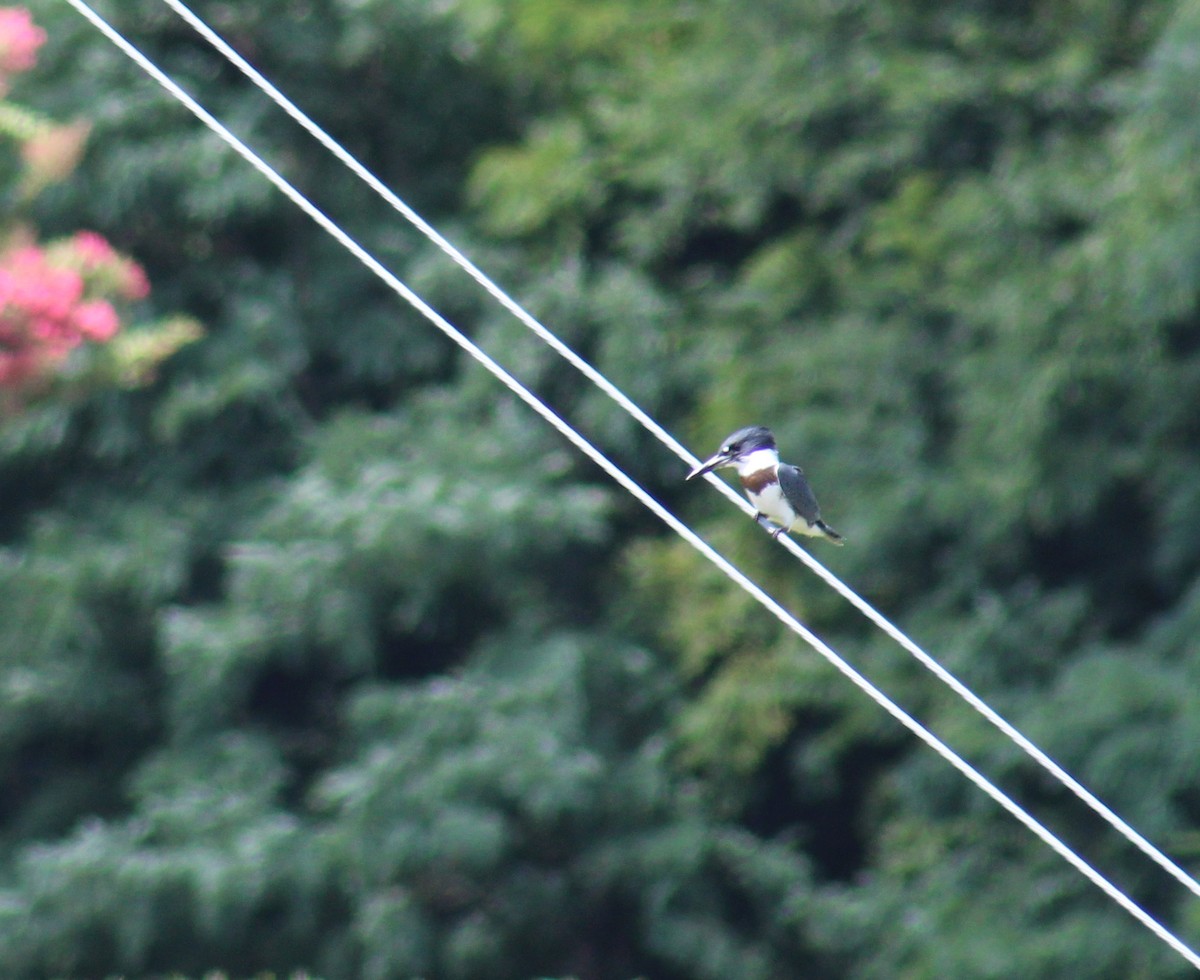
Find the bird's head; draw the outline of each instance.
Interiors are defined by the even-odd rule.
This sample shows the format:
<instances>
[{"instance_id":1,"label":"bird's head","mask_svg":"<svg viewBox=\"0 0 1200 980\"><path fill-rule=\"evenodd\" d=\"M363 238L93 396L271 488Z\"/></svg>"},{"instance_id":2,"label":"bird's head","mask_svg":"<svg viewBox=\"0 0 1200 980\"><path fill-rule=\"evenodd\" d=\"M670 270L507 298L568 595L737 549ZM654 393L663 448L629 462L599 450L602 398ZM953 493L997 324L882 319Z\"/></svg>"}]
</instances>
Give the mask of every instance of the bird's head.
<instances>
[{"instance_id":1,"label":"bird's head","mask_svg":"<svg viewBox=\"0 0 1200 980\"><path fill-rule=\"evenodd\" d=\"M738 465L739 461L757 450L765 449L774 451L776 447L773 435L768 428L761 426L751 426L739 430L733 433L724 440L718 452L691 471L686 479L690 480L718 468Z\"/></svg>"}]
</instances>

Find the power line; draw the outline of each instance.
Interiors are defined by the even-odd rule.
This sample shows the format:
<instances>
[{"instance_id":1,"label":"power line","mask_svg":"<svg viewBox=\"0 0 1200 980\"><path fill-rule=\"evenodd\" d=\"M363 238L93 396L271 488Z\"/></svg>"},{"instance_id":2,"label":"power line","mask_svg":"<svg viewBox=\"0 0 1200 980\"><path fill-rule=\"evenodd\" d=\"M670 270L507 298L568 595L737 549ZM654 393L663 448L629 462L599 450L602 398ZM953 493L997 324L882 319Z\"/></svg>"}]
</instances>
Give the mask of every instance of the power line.
<instances>
[{"instance_id":1,"label":"power line","mask_svg":"<svg viewBox=\"0 0 1200 980\"><path fill-rule=\"evenodd\" d=\"M305 113L180 0L162 0L297 123L470 276L499 303L691 467L699 460L612 382L541 323ZM809 553L794 539L785 535L777 540L875 625L1117 831L1196 896L1200 898L1200 883L1083 785L853 589ZM708 481L747 514L754 515L754 507L715 474L708 475Z\"/></svg>"},{"instance_id":2,"label":"power line","mask_svg":"<svg viewBox=\"0 0 1200 980\"><path fill-rule=\"evenodd\" d=\"M740 570L712 548L506 370L429 305L155 65L83 0L67 0L82 16L282 192L293 203L402 298L478 362L626 490L810 646L893 717L947 761L1132 916L1196 968L1200 970L1200 956L1146 912L1140 906L957 753L882 692Z\"/></svg>"}]
</instances>

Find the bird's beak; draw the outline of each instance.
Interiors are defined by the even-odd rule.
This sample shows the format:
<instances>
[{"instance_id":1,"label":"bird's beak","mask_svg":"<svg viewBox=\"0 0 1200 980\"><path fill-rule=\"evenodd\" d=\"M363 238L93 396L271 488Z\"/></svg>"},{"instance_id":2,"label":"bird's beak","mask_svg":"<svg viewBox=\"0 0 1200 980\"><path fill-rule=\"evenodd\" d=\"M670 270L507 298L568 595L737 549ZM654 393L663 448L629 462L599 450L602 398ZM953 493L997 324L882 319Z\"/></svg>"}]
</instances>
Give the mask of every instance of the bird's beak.
<instances>
[{"instance_id":1,"label":"bird's beak","mask_svg":"<svg viewBox=\"0 0 1200 980\"><path fill-rule=\"evenodd\" d=\"M696 477L701 476L715 469L728 461L729 457L724 454L719 453L694 468L684 480L690 480Z\"/></svg>"}]
</instances>

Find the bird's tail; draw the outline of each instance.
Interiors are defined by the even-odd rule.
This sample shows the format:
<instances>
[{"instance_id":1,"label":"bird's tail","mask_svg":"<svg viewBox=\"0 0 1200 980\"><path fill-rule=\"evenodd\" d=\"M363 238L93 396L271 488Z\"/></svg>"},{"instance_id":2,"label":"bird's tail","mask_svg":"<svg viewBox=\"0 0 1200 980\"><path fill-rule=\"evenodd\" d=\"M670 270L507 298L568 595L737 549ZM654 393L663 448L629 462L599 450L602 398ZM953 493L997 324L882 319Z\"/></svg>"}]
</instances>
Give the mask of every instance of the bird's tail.
<instances>
[{"instance_id":1,"label":"bird's tail","mask_svg":"<svg viewBox=\"0 0 1200 980\"><path fill-rule=\"evenodd\" d=\"M838 546L844 545L845 541L844 536L831 527L819 518L812 526L816 529L820 531L822 535L834 544Z\"/></svg>"}]
</instances>

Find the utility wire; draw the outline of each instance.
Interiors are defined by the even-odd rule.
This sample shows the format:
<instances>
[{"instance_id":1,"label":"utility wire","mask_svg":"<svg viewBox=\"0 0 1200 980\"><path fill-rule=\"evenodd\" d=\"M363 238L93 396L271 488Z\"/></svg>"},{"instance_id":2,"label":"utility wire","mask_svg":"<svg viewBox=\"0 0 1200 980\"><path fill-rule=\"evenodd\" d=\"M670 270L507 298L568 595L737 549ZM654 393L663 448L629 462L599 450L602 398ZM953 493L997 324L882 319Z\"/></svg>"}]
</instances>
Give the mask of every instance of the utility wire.
<instances>
[{"instance_id":1,"label":"utility wire","mask_svg":"<svg viewBox=\"0 0 1200 980\"><path fill-rule=\"evenodd\" d=\"M1127 912L1199 971L1200 956L939 738L882 692L733 564L716 551L486 353L391 272L177 84L83 0L65 0L110 41L273 184L285 196L394 291L485 368L621 486L763 606L912 733L918 737Z\"/></svg>"},{"instance_id":2,"label":"utility wire","mask_svg":"<svg viewBox=\"0 0 1200 980\"><path fill-rule=\"evenodd\" d=\"M398 196L247 61L181 0L162 0L297 123L470 276L499 303L691 467L700 461L611 381L540 322ZM886 617L788 535L776 539L879 628L1124 837L1199 898L1200 883L1090 791ZM708 474L708 481L751 517L756 512L749 502L715 474Z\"/></svg>"}]
</instances>

